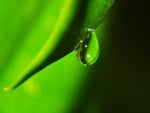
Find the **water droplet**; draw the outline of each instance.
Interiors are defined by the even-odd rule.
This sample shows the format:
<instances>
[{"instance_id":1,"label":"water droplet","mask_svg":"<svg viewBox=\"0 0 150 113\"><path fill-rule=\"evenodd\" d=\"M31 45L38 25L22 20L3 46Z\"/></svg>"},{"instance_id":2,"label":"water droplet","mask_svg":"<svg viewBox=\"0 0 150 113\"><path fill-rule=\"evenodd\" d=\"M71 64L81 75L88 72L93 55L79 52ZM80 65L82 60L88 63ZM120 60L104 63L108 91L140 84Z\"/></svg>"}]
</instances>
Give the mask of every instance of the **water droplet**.
<instances>
[{"instance_id":1,"label":"water droplet","mask_svg":"<svg viewBox=\"0 0 150 113\"><path fill-rule=\"evenodd\" d=\"M85 66L91 65L95 63L97 61L99 54L99 46L97 38L94 30L90 28L88 28L86 32L83 34L82 38L79 42L75 48L77 57L81 63Z\"/></svg>"}]
</instances>

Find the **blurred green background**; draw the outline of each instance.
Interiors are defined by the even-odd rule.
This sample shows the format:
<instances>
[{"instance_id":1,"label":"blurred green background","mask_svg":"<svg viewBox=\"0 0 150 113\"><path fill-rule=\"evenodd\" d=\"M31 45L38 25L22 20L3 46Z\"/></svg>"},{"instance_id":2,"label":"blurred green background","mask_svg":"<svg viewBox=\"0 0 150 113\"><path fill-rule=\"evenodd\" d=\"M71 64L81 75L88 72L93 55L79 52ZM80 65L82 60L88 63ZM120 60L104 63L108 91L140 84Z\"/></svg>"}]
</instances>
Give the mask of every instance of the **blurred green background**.
<instances>
[{"instance_id":1,"label":"blurred green background","mask_svg":"<svg viewBox=\"0 0 150 113\"><path fill-rule=\"evenodd\" d=\"M149 86L150 74L149 70L150 66L149 38L148 13L148 3L133 0L129 2L127 1L117 1L112 10L101 25L96 31L99 38L101 49L101 54L97 63L90 67L85 67L80 64L76 58L75 54L73 52L42 70L16 90L9 92L4 92L3 89L6 85L10 84L27 65L33 58L46 41L54 26L59 13L61 5L64 1L57 1L45 0L41 1L33 0L14 1L10 0L4 1L0 0L0 5L0 78L0 113L79 113L149 113L150 99L150 93Z\"/></svg>"}]
</instances>

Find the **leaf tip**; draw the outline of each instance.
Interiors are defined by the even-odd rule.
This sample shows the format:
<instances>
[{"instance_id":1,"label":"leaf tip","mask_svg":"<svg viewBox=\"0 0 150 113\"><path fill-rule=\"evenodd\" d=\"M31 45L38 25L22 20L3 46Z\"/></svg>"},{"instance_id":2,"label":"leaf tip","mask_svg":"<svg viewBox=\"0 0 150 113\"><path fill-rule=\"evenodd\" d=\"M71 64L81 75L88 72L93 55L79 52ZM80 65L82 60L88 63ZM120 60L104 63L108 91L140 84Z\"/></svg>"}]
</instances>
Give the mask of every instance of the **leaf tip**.
<instances>
[{"instance_id":1,"label":"leaf tip","mask_svg":"<svg viewBox=\"0 0 150 113\"><path fill-rule=\"evenodd\" d=\"M2 89L6 92L8 92L14 89L11 87L6 87Z\"/></svg>"}]
</instances>

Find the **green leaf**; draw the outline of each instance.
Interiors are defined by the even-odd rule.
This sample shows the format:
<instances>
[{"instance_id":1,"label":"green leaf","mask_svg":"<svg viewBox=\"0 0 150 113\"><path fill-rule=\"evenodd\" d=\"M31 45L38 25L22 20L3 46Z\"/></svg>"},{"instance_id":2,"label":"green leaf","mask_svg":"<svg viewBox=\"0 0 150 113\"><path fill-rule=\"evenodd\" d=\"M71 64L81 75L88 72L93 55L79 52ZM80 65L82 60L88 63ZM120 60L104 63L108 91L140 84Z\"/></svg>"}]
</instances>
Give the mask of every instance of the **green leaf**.
<instances>
[{"instance_id":1,"label":"green leaf","mask_svg":"<svg viewBox=\"0 0 150 113\"><path fill-rule=\"evenodd\" d=\"M52 32L46 42L43 46L39 52L27 67L22 72L19 76L19 78L11 85L3 89L6 91L12 90L20 85L26 80L42 69L48 65L64 56L73 50L77 42L82 36L82 35L88 27L89 28L96 29L96 28L101 22L104 18L113 4L115 0L89 0L85 2L86 1L74 0L65 0L65 1L62 7L59 17L58 17L55 25Z\"/></svg>"}]
</instances>

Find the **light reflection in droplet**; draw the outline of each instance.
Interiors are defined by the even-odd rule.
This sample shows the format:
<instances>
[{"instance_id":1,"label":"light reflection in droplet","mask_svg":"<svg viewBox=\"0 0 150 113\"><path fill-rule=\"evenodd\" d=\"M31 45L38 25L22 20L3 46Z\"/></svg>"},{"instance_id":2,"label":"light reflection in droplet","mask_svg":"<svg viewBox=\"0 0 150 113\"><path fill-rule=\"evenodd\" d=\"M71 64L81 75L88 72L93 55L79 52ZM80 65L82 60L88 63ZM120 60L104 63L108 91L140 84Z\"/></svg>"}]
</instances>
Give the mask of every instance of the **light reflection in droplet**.
<instances>
[{"instance_id":1,"label":"light reflection in droplet","mask_svg":"<svg viewBox=\"0 0 150 113\"><path fill-rule=\"evenodd\" d=\"M91 65L95 63L97 61L99 54L99 45L94 29L89 28L88 27L87 32L84 33L82 38L79 42L75 48L77 57L81 63L85 66Z\"/></svg>"}]
</instances>

